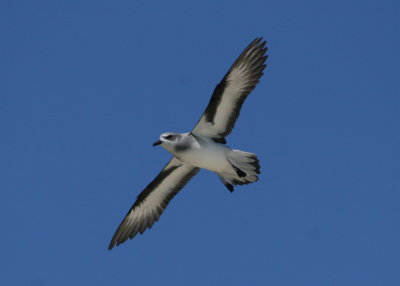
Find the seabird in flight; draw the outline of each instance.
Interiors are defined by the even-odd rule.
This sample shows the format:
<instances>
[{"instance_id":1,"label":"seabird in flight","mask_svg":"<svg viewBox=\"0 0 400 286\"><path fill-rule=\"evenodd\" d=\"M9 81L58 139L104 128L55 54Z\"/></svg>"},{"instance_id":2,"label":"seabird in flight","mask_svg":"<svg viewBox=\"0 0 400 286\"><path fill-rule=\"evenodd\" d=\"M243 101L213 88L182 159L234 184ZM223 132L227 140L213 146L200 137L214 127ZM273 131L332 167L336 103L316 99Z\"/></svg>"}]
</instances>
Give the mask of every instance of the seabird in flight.
<instances>
[{"instance_id":1,"label":"seabird in flight","mask_svg":"<svg viewBox=\"0 0 400 286\"><path fill-rule=\"evenodd\" d=\"M239 115L242 104L249 94L255 87L261 77L266 66L267 52L266 42L259 38L255 38L239 56L221 81L215 88L208 105L200 119L191 132L185 133L176 133L170 132L162 134L153 146L161 145L174 156L171 159L152 182L139 194L135 202L128 212L116 231L109 245L109 250L133 237L138 233L142 233L156 222L171 200L201 168L215 172L229 191L233 192L234 186L252 183L258 180L260 169L259 162L255 154L232 149L226 145L226 137L232 130Z\"/></svg>"}]
</instances>

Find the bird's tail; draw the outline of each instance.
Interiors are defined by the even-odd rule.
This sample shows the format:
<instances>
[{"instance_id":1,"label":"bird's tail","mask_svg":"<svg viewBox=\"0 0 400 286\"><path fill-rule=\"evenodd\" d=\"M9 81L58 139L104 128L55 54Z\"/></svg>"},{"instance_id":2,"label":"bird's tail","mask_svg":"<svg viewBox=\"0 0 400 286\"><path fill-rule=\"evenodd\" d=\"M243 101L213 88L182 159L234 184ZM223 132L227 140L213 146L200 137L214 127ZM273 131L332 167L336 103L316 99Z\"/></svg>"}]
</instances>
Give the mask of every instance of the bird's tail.
<instances>
[{"instance_id":1,"label":"bird's tail","mask_svg":"<svg viewBox=\"0 0 400 286\"><path fill-rule=\"evenodd\" d=\"M260 167L258 158L255 154L238 150L231 150L228 154L228 160L231 164L235 172L227 173L218 173L221 180L227 188L231 191L233 191L233 185L238 185L249 184L258 181L258 174L260 174Z\"/></svg>"}]
</instances>

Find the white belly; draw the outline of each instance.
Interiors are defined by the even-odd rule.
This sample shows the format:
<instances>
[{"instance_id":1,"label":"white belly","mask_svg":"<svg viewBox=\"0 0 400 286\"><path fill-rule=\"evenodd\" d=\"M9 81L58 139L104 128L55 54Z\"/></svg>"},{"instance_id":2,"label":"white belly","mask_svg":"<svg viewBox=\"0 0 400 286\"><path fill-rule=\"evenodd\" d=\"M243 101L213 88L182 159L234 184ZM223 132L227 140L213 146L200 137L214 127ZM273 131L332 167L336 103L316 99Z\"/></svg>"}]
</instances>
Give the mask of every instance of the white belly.
<instances>
[{"instance_id":1,"label":"white belly","mask_svg":"<svg viewBox=\"0 0 400 286\"><path fill-rule=\"evenodd\" d=\"M226 146L209 141L206 145L199 145L194 148L180 154L178 158L182 161L193 166L210 170L216 172L220 172L228 170L232 168L231 164L226 160L226 154L230 149Z\"/></svg>"}]
</instances>

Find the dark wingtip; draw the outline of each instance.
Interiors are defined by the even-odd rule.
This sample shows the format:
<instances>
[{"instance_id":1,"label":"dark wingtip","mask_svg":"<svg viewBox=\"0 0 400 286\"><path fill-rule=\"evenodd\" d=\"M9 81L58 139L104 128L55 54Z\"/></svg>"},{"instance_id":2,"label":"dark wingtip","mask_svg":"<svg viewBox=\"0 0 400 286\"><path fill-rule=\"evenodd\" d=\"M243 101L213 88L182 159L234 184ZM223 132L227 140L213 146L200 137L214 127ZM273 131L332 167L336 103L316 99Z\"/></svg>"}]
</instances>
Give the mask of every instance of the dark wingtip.
<instances>
[{"instance_id":1,"label":"dark wingtip","mask_svg":"<svg viewBox=\"0 0 400 286\"><path fill-rule=\"evenodd\" d=\"M119 245L119 243L113 238L109 244L108 249L110 252L114 247Z\"/></svg>"},{"instance_id":2,"label":"dark wingtip","mask_svg":"<svg viewBox=\"0 0 400 286\"><path fill-rule=\"evenodd\" d=\"M254 45L258 46L263 47L267 44L267 41L263 39L264 38L259 36L257 37L252 41L250 45Z\"/></svg>"}]
</instances>

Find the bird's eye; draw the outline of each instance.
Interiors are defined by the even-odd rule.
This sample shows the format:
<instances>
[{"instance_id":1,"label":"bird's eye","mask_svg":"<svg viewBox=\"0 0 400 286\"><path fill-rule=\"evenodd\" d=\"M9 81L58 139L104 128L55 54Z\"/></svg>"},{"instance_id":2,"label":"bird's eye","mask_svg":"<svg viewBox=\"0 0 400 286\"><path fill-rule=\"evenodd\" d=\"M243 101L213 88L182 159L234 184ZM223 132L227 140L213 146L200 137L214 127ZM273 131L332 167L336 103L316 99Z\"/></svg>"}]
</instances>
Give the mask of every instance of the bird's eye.
<instances>
[{"instance_id":1,"label":"bird's eye","mask_svg":"<svg viewBox=\"0 0 400 286\"><path fill-rule=\"evenodd\" d=\"M168 139L172 139L173 137L173 135L168 135L164 137L164 138L168 140Z\"/></svg>"}]
</instances>

